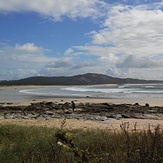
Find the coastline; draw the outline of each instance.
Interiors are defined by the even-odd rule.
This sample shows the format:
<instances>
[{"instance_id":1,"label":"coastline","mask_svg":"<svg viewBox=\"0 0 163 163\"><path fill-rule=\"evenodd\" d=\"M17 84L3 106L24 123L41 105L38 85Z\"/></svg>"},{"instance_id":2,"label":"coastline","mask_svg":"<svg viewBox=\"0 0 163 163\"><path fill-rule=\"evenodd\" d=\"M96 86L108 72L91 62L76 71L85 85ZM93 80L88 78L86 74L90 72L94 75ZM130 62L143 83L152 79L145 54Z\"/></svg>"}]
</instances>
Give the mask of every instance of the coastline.
<instances>
[{"instance_id":1,"label":"coastline","mask_svg":"<svg viewBox=\"0 0 163 163\"><path fill-rule=\"evenodd\" d=\"M1 90L6 89L26 89L39 88L43 88L54 87L58 88L56 87L65 87L62 85L13 85L9 86L0 86L0 89L3 89Z\"/></svg>"},{"instance_id":2,"label":"coastline","mask_svg":"<svg viewBox=\"0 0 163 163\"><path fill-rule=\"evenodd\" d=\"M141 100L121 99L101 98L95 97L97 98L88 97L82 98L84 97L57 97L51 96L47 97L43 96L33 96L27 95L31 97L23 100L19 99L20 100L7 101L1 102L0 105L3 110L3 107L9 107L7 108L14 107L25 106L29 106L32 104L36 104L42 102L51 102L58 105L62 105L66 103L71 103L71 101L74 101L76 105L77 104L83 103L84 104L98 104L107 103L112 105L117 104L123 105L124 104L130 104L135 105L133 104L137 103L142 106L145 106L147 102L151 107L154 106L163 106L163 101L155 99L156 100L147 100L143 99ZM147 119L149 118L144 119L136 118L137 119L131 118L122 118L118 119L112 118L106 118L108 119L103 121L89 120L75 119L71 118L73 119L66 119L66 128L72 129L77 128L87 129L91 128L96 129L96 128L112 130L119 130L122 123L126 123L130 125L130 129L133 130L136 123L137 125L137 129L148 129L149 126L154 129L155 127L159 125L163 128L163 120L161 119ZM1 125L6 124L23 125L34 126L55 127L60 127L63 120L63 118L45 119L24 119L20 118L16 119L8 119L0 118L0 123ZM9 90L18 89L25 89L42 88L46 88L53 87L51 88L66 87L64 86L33 86L29 85L31 86L0 86L0 90L5 90L5 89Z\"/></svg>"},{"instance_id":3,"label":"coastline","mask_svg":"<svg viewBox=\"0 0 163 163\"><path fill-rule=\"evenodd\" d=\"M145 106L146 102L147 103L151 106L163 106L163 101L159 100L139 100L122 99L117 99L95 98L91 98L73 97L69 98L65 97L55 97L53 98L50 97L46 98L41 98L30 100L26 100L12 101L2 102L3 106L27 106L31 104L32 103L43 102L41 101L50 102L58 103L62 104L68 102L74 101L76 103L104 103L121 104L133 104L137 103L141 105Z\"/></svg>"},{"instance_id":4,"label":"coastline","mask_svg":"<svg viewBox=\"0 0 163 163\"><path fill-rule=\"evenodd\" d=\"M135 99L131 99L113 98L95 97L78 97L56 96L52 96L34 95L20 93L19 95L20 97L24 97L23 99L13 100L5 100L0 102L2 104L6 106L8 105L13 106L19 106L24 105L26 106L31 104L32 103L44 101L50 101L56 103L62 103L74 101L77 103L104 103L123 104L133 104L137 103L141 105L145 105L147 103L151 106L163 106L163 100L161 99L143 99L139 100ZM24 85L21 85L17 86L0 86L0 90L13 90L26 89L45 88L53 88L68 87L65 85ZM117 85L115 84L100 84L100 86L106 86L106 85L110 86ZM74 86L76 85L72 85L72 87ZM69 87L71 87L70 85Z\"/></svg>"}]
</instances>

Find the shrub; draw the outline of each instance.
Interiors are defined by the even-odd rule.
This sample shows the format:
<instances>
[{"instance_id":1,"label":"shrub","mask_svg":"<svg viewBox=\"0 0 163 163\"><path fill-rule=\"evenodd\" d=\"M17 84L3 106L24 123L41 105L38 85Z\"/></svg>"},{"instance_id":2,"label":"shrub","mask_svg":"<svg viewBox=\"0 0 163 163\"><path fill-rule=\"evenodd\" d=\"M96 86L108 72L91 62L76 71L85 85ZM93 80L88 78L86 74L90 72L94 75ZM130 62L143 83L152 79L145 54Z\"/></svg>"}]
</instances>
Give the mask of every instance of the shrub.
<instances>
[{"instance_id":1,"label":"shrub","mask_svg":"<svg viewBox=\"0 0 163 163\"><path fill-rule=\"evenodd\" d=\"M163 131L159 125L152 131L149 126L148 130L137 131L136 128L132 131L129 131L128 126L130 124L121 124L121 131L113 131L98 129L92 129L86 130L78 129L70 130L64 129L64 122L60 129L56 129L43 127L33 127L10 125L0 125L0 162L7 163L33 163L37 162L42 163L56 163L65 162L69 163L78 162L85 163L89 162L94 163L99 162L103 163L108 162L123 163L138 162L149 163L163 162Z\"/></svg>"}]
</instances>

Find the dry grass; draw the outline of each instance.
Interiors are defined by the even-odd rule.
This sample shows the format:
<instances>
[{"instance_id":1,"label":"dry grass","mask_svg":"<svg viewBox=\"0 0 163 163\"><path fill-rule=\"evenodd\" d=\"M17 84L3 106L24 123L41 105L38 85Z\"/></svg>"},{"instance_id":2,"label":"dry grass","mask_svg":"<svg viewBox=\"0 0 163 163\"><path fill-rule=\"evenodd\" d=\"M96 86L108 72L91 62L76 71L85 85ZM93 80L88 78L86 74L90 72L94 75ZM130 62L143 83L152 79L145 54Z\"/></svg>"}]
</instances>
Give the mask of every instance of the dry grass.
<instances>
[{"instance_id":1,"label":"dry grass","mask_svg":"<svg viewBox=\"0 0 163 163\"><path fill-rule=\"evenodd\" d=\"M125 123L121 124L121 130L115 131L106 130L102 129L90 129L86 130L78 129L69 130L64 128L65 124L65 121L63 121L60 128L56 129L44 127L27 127L12 125L0 125L0 162L6 163L10 162L15 163L33 163L37 162L42 163L54 163L58 162L67 163L79 162L84 163L89 162L94 163L98 162L105 163L105 162L124 163L138 162L142 163L152 163L163 162L163 129L159 126L155 127L155 130L151 130L150 125L148 130L137 131L136 126L133 130L129 130L129 124Z\"/></svg>"}]
</instances>

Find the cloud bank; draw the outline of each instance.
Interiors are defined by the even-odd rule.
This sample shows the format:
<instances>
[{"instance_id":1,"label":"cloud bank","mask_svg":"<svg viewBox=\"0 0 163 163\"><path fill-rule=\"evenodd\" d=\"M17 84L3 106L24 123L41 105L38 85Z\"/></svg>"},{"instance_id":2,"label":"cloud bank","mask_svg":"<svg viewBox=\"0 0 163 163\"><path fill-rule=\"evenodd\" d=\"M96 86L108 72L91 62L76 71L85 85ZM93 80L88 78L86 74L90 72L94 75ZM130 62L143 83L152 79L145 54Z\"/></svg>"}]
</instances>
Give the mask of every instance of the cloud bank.
<instances>
[{"instance_id":1,"label":"cloud bank","mask_svg":"<svg viewBox=\"0 0 163 163\"><path fill-rule=\"evenodd\" d=\"M14 47L10 46L6 46L0 49L0 71L1 77L0 75L0 80L3 80L4 78L8 80L14 79L27 77L37 75L39 74L39 70L41 66L45 64L51 61L51 60L55 60L55 58L50 58L44 55L44 53L46 50L33 44L34 43L25 43L27 44L19 45L21 44L16 44Z\"/></svg>"},{"instance_id":2,"label":"cloud bank","mask_svg":"<svg viewBox=\"0 0 163 163\"><path fill-rule=\"evenodd\" d=\"M106 18L101 25L101 29L97 31L91 31L89 36L93 39L89 45L79 46L74 47L75 50L80 51L94 55L99 56L99 61L107 63L106 69L108 66L107 74L119 77L125 77L144 78L153 79L153 77L157 75L151 75L154 70L157 74L156 68L163 68L163 31L162 27L163 25L163 13L162 11L163 3L154 3L156 4L134 6L128 5L118 5L110 7L110 9L107 14L107 18ZM160 73L160 79L162 79L162 75Z\"/></svg>"},{"instance_id":3,"label":"cloud bank","mask_svg":"<svg viewBox=\"0 0 163 163\"><path fill-rule=\"evenodd\" d=\"M98 17L103 14L101 9L104 9L105 5L105 3L99 0L67 0L30 0L26 1L18 0L7 0L3 1L1 0L0 3L0 10L4 12L17 12L30 11L38 13L43 16L50 18L56 21L60 21L62 18L63 17L68 17L74 19L78 17L84 18L89 17L94 18Z\"/></svg>"},{"instance_id":4,"label":"cloud bank","mask_svg":"<svg viewBox=\"0 0 163 163\"><path fill-rule=\"evenodd\" d=\"M0 47L0 69L1 79L13 79L36 75L44 75L48 76L59 75L73 75L90 72L103 73L118 77L123 77L153 79L163 79L162 71L163 67L163 1L143 1L144 3L140 4L142 1L137 1L133 4L129 4L129 1L125 0L121 3L111 4L107 1L97 0L45 0L30 0L26 1L18 0L6 0L4 1L0 0L0 9L1 13L5 13L16 12L20 13L25 12L34 12L45 18L55 21L64 21L64 18L68 18L72 20L79 18L83 19L88 18L95 23L99 25L99 29L94 29L85 35L91 40L82 45L69 47L60 57L49 57L46 47L40 47L34 43L30 42L22 44L15 43L15 46L6 45ZM6 73L11 74L6 78Z\"/></svg>"}]
</instances>

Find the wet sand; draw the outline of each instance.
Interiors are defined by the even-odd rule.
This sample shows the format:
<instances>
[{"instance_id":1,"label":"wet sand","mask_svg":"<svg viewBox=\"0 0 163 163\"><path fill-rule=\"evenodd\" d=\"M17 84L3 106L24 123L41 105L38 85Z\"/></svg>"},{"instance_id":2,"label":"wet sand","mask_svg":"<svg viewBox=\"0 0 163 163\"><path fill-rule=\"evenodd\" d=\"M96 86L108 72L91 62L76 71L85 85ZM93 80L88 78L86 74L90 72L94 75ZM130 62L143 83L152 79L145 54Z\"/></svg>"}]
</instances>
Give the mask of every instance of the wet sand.
<instances>
[{"instance_id":1,"label":"wet sand","mask_svg":"<svg viewBox=\"0 0 163 163\"><path fill-rule=\"evenodd\" d=\"M75 103L105 103L122 104L132 104L139 103L141 105L145 105L147 103L151 106L163 106L163 100L144 100L144 99L137 101L139 100L123 99L119 99L101 98L88 98L70 97L71 98L65 97L41 97L40 99L40 96L34 96L33 98L25 100L19 100L4 102L4 106L9 106L7 105L14 106L26 106L31 104L32 103L40 102L44 101L49 102L60 103L62 104L68 102L75 101Z\"/></svg>"}]
</instances>

